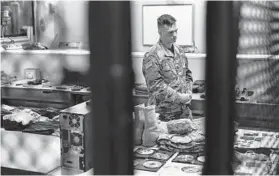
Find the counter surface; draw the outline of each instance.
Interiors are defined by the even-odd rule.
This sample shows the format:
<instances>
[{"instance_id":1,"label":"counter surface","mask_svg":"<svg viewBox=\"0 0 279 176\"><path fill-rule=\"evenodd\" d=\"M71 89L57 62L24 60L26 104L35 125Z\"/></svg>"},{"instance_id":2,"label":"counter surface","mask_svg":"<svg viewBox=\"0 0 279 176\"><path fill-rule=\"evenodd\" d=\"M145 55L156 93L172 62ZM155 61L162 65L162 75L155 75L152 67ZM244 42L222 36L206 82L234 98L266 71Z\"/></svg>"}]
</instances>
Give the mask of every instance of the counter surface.
<instances>
[{"instance_id":1,"label":"counter surface","mask_svg":"<svg viewBox=\"0 0 279 176\"><path fill-rule=\"evenodd\" d=\"M60 138L56 136L52 135L42 135L22 132L20 131L8 131L2 128L1 129L1 167L5 167L29 171L41 173L47 173L52 170L60 166Z\"/></svg>"},{"instance_id":2,"label":"counter surface","mask_svg":"<svg viewBox=\"0 0 279 176\"><path fill-rule=\"evenodd\" d=\"M58 89L55 87L60 85L51 85L51 87L46 84L46 85L41 84L37 85L32 85L24 86L24 84L26 84L28 80L18 80L20 81L16 81L9 85L1 85L1 88L7 88L24 89L32 89L45 91L60 92L69 92L75 94L90 95L90 90L86 88L82 88L81 90L77 91L75 91L71 90L70 86L66 89Z\"/></svg>"}]
</instances>

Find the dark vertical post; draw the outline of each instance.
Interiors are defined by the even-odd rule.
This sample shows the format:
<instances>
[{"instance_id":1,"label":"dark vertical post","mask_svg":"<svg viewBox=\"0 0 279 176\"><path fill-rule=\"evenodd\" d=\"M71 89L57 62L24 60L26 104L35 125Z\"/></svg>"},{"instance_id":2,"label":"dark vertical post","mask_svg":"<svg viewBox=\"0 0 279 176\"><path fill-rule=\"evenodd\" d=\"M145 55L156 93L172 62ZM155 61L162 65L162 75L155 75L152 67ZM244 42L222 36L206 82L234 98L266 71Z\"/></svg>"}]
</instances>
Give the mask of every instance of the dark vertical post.
<instances>
[{"instance_id":1,"label":"dark vertical post","mask_svg":"<svg viewBox=\"0 0 279 176\"><path fill-rule=\"evenodd\" d=\"M220 174L225 175L229 175L233 174L232 168L233 140L234 135L233 132L233 121L235 113L234 102L233 98L234 94L236 67L236 60L238 36L238 23L233 6L233 2L211 1L207 3L207 18L206 25L207 29L206 34L207 43L206 78L207 92L206 107L206 162L204 167L203 174L214 175Z\"/></svg>"},{"instance_id":2,"label":"dark vertical post","mask_svg":"<svg viewBox=\"0 0 279 176\"><path fill-rule=\"evenodd\" d=\"M90 59L91 63L90 73L92 96L92 115L94 119L93 130L94 154L93 152L94 174L99 175L112 175L116 174L123 175L133 175L133 131L132 110L133 106L132 99L132 89L134 76L132 68L131 47L130 12L130 3L127 1L91 1L89 11L90 15L89 20L90 28L89 32L90 40L90 48L91 54Z\"/></svg>"}]
</instances>

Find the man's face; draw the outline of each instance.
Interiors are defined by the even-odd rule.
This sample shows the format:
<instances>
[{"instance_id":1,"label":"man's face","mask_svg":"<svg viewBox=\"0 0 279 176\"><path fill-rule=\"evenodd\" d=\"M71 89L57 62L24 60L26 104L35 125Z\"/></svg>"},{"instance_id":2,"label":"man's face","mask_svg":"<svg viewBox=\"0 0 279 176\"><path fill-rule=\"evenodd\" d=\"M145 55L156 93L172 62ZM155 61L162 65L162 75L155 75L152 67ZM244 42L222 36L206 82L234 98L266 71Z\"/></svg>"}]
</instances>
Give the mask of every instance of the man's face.
<instances>
[{"instance_id":1,"label":"man's face","mask_svg":"<svg viewBox=\"0 0 279 176\"><path fill-rule=\"evenodd\" d=\"M171 25L173 26L168 26L166 25L159 27L159 32L161 41L165 44L169 45L175 43L177 38L177 30L178 30L176 26L176 24Z\"/></svg>"}]
</instances>

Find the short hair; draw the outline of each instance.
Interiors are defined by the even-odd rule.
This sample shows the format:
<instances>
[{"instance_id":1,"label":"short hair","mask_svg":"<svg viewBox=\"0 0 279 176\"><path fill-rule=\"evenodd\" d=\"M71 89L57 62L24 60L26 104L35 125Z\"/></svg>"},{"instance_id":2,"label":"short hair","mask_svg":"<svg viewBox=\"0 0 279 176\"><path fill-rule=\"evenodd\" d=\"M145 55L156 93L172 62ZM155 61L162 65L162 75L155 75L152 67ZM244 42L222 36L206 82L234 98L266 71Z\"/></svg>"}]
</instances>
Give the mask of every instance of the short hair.
<instances>
[{"instance_id":1,"label":"short hair","mask_svg":"<svg viewBox=\"0 0 279 176\"><path fill-rule=\"evenodd\" d=\"M168 14L164 14L160 16L157 20L157 24L158 28L165 25L170 26L171 26L176 23L176 19L172 16Z\"/></svg>"}]
</instances>

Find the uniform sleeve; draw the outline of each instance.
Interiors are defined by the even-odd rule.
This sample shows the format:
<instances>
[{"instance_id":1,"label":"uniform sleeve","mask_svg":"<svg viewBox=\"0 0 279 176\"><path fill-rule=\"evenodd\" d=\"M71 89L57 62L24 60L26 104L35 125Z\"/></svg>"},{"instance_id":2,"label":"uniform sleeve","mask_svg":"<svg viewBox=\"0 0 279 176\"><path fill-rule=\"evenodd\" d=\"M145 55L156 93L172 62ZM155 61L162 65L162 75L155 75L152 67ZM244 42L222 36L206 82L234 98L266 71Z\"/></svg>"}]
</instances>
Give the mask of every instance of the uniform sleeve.
<instances>
[{"instance_id":1,"label":"uniform sleeve","mask_svg":"<svg viewBox=\"0 0 279 176\"><path fill-rule=\"evenodd\" d=\"M193 80L192 73L188 66L188 60L185 54L183 54L183 57L185 60L186 76L185 74L186 80L186 93L192 93L192 88Z\"/></svg>"},{"instance_id":2,"label":"uniform sleeve","mask_svg":"<svg viewBox=\"0 0 279 176\"><path fill-rule=\"evenodd\" d=\"M149 56L145 56L143 60L143 65L142 69L144 77L145 77L146 83L150 93L155 97L157 101L165 101L175 103L180 103L180 93L175 90L169 86L165 83L160 70L160 65L158 61L157 56L151 55Z\"/></svg>"}]
</instances>

